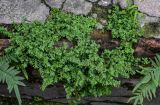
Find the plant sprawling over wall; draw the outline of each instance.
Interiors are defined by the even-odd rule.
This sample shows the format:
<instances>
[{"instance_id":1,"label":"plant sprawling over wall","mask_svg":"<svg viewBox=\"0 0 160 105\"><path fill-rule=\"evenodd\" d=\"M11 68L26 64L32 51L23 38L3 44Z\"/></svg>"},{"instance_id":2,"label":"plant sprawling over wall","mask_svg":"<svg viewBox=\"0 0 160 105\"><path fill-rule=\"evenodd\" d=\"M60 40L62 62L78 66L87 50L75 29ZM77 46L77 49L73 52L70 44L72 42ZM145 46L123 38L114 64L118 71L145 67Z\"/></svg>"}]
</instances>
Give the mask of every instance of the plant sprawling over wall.
<instances>
[{"instance_id":1,"label":"plant sprawling over wall","mask_svg":"<svg viewBox=\"0 0 160 105\"><path fill-rule=\"evenodd\" d=\"M108 19L107 30L112 30L112 37L120 39L120 46L112 50L105 49L102 55L98 54L100 46L93 41L90 37L90 33L95 26L97 22L92 18L91 18L65 13L56 9L54 9L46 22L42 23L37 22L29 23L25 23L14 25L13 29L10 32L5 29L1 27L0 32L10 37L11 42L10 46L6 50L6 54L14 56L17 61L11 63L17 64L15 66L23 71L25 71L28 66L32 66L35 69L39 71L43 79L42 89L44 90L48 85L54 84L59 82L63 84L65 88L68 98L74 96L78 99L84 96L101 96L110 94L112 87L119 86L120 82L114 78L117 77L129 77L130 75L135 73L135 70L142 61L140 59L133 56L134 51L132 47L133 45L141 35L141 30L138 21L138 17L139 13L137 7L131 6L124 10L121 10L118 6L114 6L109 15Z\"/></svg>"},{"instance_id":2,"label":"plant sprawling over wall","mask_svg":"<svg viewBox=\"0 0 160 105\"><path fill-rule=\"evenodd\" d=\"M129 77L129 75L135 73L135 70L139 63L140 59L134 57L133 53L134 53L133 45L141 35L141 29L139 25L138 18L139 13L137 7L133 6L128 7L128 8L123 10L121 9L117 6L113 6L112 10L110 12L108 19L107 29L110 30L111 30L113 39L114 38L118 38L120 41L120 47L114 48L116 49L110 50L106 49L104 55L105 58L108 59L108 68L110 69L110 73L115 76L118 77L120 76Z\"/></svg>"},{"instance_id":3,"label":"plant sprawling over wall","mask_svg":"<svg viewBox=\"0 0 160 105\"><path fill-rule=\"evenodd\" d=\"M119 85L119 81L115 80L106 66L104 59L97 53L100 46L96 44L93 40L90 40L90 33L93 27L95 26L96 22L94 19L86 17L69 14L62 12L58 10L53 10L47 21L44 23L40 23L36 22L32 23L23 23L19 25L15 25L13 29L12 34L8 32L3 31L4 34L8 35L11 39L11 45L6 50L6 54L11 54L16 58L18 62L16 64L17 68L26 69L27 65L31 65L39 71L43 79L42 89L45 89L48 85L53 84L60 82L64 85L68 98L74 96L79 99L82 96L99 96L106 95L111 93L111 88Z\"/></svg>"},{"instance_id":4,"label":"plant sprawling over wall","mask_svg":"<svg viewBox=\"0 0 160 105\"><path fill-rule=\"evenodd\" d=\"M111 30L112 30L112 37L114 38L118 38L122 40L120 41L126 41L131 43L136 42L137 42L137 40L142 34L142 28L141 30L140 25L138 19L139 15L141 15L138 10L137 6L133 5L125 9L122 9L117 6L113 6L112 10L109 11L111 15L108 16L109 22L108 20L107 28Z\"/></svg>"},{"instance_id":5,"label":"plant sprawling over wall","mask_svg":"<svg viewBox=\"0 0 160 105\"><path fill-rule=\"evenodd\" d=\"M111 12L111 15L109 16L109 20L107 28L112 31L113 38L119 38L121 42L121 46L111 51L109 50L105 50L105 54L104 52L106 58L109 58L110 62L109 68L111 68L111 69L114 75L118 76L124 74L123 76L129 76L127 75L131 73L126 73L123 71L133 72L133 67L136 69L135 67L138 66L139 63L145 63L149 64L151 62L147 60L149 59L140 59L134 57L133 54L134 50L132 49L133 45L142 34L142 29L141 31L140 26L138 20L138 15L140 15L136 6L131 6L124 10L121 10L119 7L115 6ZM133 101L133 104L136 105L143 104L144 98L146 98L149 100L150 100L154 97L156 97L156 90L160 85L160 57L158 54L155 59L156 60L151 60L152 67L142 67L142 71L140 73L144 75L144 76L141 81L137 84L133 90L133 98L132 96L129 100L129 102ZM145 60L145 62L142 61ZM114 71L115 69L115 72L113 72Z\"/></svg>"}]
</instances>

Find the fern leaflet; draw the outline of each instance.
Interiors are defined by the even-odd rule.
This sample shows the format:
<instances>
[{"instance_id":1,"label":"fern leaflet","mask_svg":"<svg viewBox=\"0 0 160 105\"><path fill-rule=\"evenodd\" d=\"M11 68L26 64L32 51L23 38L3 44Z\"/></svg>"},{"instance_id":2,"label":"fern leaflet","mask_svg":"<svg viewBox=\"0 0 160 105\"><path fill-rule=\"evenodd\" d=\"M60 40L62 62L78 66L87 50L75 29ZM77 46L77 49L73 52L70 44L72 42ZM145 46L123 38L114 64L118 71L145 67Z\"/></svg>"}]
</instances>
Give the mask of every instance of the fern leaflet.
<instances>
[{"instance_id":1,"label":"fern leaflet","mask_svg":"<svg viewBox=\"0 0 160 105\"><path fill-rule=\"evenodd\" d=\"M142 74L144 74L144 76L141 81L137 84L133 90L133 92L134 96L129 99L129 103L130 101L134 101L134 105L143 104L144 97L145 98L149 99L147 100L152 100L153 97L156 97L156 90L160 85L160 55L157 55L154 61L152 60L151 59L152 65L154 67L143 68Z\"/></svg>"},{"instance_id":2,"label":"fern leaflet","mask_svg":"<svg viewBox=\"0 0 160 105\"><path fill-rule=\"evenodd\" d=\"M5 61L8 59L4 60L3 58L4 58L3 56L1 60L0 58L0 82L5 83L7 83L9 92L11 93L12 90L14 90L17 98L18 100L19 105L21 105L22 102L21 99L18 87L19 85L21 86L25 86L23 82L22 84L21 80L23 80L23 78L19 76L16 75L21 71L19 71L15 69L13 68L15 67L9 67L9 63Z\"/></svg>"}]
</instances>

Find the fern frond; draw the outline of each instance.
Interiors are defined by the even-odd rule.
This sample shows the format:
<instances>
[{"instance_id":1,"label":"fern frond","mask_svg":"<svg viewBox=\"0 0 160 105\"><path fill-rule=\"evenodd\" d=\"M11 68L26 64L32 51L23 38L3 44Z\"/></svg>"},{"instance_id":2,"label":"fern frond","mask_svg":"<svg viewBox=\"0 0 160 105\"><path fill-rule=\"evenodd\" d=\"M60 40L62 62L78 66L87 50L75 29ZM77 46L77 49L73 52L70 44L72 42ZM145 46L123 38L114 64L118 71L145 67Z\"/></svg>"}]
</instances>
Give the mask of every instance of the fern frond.
<instances>
[{"instance_id":1,"label":"fern frond","mask_svg":"<svg viewBox=\"0 0 160 105\"><path fill-rule=\"evenodd\" d=\"M1 56L0 59L0 64L4 62L6 62L11 63L9 62L13 61L17 62L16 57L12 56L14 55L9 54L5 54L5 56Z\"/></svg>"},{"instance_id":2,"label":"fern frond","mask_svg":"<svg viewBox=\"0 0 160 105\"><path fill-rule=\"evenodd\" d=\"M1 56L0 59L0 65L2 61L3 63L4 61L9 63L13 61L16 62L18 62L16 58L18 57L12 54L5 54L5 56ZM21 70L24 75L24 76L28 81L28 75L25 69L23 68L17 68Z\"/></svg>"},{"instance_id":3,"label":"fern frond","mask_svg":"<svg viewBox=\"0 0 160 105\"><path fill-rule=\"evenodd\" d=\"M9 63L5 61L7 61L8 60L4 58L6 57L2 57L2 60L0 57L0 82L5 83L7 83L9 92L13 92L11 91L14 90L19 103L19 105L21 105L22 102L21 99L18 87L19 85L21 86L25 86L23 82L20 81L24 79L23 78L19 76L16 75L21 71L16 70L14 67L9 67Z\"/></svg>"},{"instance_id":4,"label":"fern frond","mask_svg":"<svg viewBox=\"0 0 160 105\"><path fill-rule=\"evenodd\" d=\"M137 84L133 90L133 92L134 96L129 99L129 103L130 101L134 101L134 105L143 104L144 97L145 98L149 99L147 100L152 100L153 97L156 97L156 90L160 85L160 55L158 55L156 56L154 61L152 60L151 59L152 65L154 67L144 68L142 72L143 72L144 76L141 81Z\"/></svg>"}]
</instances>

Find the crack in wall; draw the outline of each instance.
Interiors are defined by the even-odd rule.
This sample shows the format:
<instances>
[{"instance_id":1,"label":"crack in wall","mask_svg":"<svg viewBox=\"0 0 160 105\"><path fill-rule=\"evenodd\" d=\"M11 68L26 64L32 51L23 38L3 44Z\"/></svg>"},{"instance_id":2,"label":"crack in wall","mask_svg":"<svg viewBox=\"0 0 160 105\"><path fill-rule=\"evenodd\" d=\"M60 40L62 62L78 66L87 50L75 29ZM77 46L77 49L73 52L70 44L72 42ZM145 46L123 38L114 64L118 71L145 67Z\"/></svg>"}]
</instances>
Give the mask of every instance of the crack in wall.
<instances>
[{"instance_id":1,"label":"crack in wall","mask_svg":"<svg viewBox=\"0 0 160 105\"><path fill-rule=\"evenodd\" d=\"M50 10L50 12L52 8L47 4L45 0L41 0L41 3L45 4Z\"/></svg>"},{"instance_id":2,"label":"crack in wall","mask_svg":"<svg viewBox=\"0 0 160 105\"><path fill-rule=\"evenodd\" d=\"M62 2L61 9L63 9L64 5L67 0L63 1L65 2Z\"/></svg>"}]
</instances>

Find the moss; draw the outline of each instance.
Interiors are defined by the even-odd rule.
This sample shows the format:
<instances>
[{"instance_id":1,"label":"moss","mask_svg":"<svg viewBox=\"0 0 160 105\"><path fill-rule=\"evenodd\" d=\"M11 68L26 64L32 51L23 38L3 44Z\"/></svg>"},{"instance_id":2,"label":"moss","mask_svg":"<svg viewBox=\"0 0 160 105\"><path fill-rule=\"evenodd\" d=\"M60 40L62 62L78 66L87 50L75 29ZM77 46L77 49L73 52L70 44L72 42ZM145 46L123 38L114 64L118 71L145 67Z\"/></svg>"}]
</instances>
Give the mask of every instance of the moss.
<instances>
[{"instance_id":1,"label":"moss","mask_svg":"<svg viewBox=\"0 0 160 105\"><path fill-rule=\"evenodd\" d=\"M160 24L158 23L147 23L149 24L145 24L143 27L144 35L143 36L147 38L148 37L155 37L159 35L160 33Z\"/></svg>"},{"instance_id":2,"label":"moss","mask_svg":"<svg viewBox=\"0 0 160 105\"><path fill-rule=\"evenodd\" d=\"M109 8L104 7L96 5L94 6L93 7L92 13L96 13L99 19L100 18L106 18L106 17L108 14L108 10Z\"/></svg>"}]
</instances>

